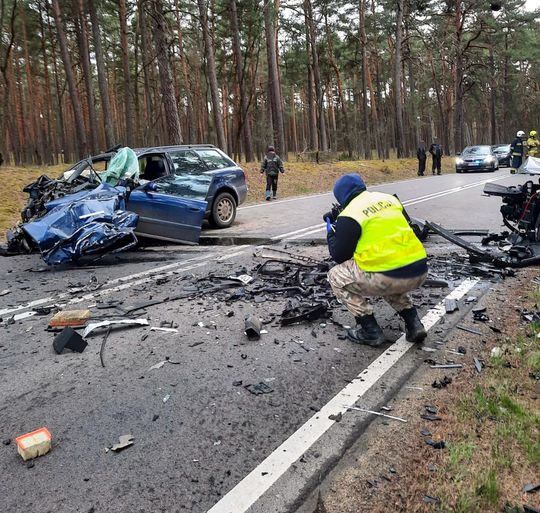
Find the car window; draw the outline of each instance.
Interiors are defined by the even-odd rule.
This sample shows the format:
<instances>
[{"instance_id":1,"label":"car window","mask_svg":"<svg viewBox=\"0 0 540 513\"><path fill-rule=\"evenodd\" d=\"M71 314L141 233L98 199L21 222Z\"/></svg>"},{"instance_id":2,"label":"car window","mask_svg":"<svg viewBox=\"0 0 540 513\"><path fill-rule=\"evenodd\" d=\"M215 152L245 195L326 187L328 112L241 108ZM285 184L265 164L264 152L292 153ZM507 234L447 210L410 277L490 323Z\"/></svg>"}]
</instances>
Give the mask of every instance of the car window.
<instances>
[{"instance_id":1,"label":"car window","mask_svg":"<svg viewBox=\"0 0 540 513\"><path fill-rule=\"evenodd\" d=\"M198 155L211 170L220 169L229 167L234 166L234 163L229 159L216 150L210 149L201 149L196 151Z\"/></svg>"},{"instance_id":2,"label":"car window","mask_svg":"<svg viewBox=\"0 0 540 513\"><path fill-rule=\"evenodd\" d=\"M178 175L174 174L165 176L154 182L155 186L155 191L161 193L185 198L205 200L208 192L209 187L213 177L209 175L203 174L193 175L195 174Z\"/></svg>"},{"instance_id":3,"label":"car window","mask_svg":"<svg viewBox=\"0 0 540 513\"><path fill-rule=\"evenodd\" d=\"M490 148L486 146L476 146L472 147L465 148L462 155L468 155L472 156L479 155L486 155L490 154Z\"/></svg>"},{"instance_id":4,"label":"car window","mask_svg":"<svg viewBox=\"0 0 540 513\"><path fill-rule=\"evenodd\" d=\"M173 163L174 169L174 173L178 175L187 174L195 174L207 171L206 167L199 157L194 151L188 150L178 151L170 152L169 154Z\"/></svg>"}]
</instances>

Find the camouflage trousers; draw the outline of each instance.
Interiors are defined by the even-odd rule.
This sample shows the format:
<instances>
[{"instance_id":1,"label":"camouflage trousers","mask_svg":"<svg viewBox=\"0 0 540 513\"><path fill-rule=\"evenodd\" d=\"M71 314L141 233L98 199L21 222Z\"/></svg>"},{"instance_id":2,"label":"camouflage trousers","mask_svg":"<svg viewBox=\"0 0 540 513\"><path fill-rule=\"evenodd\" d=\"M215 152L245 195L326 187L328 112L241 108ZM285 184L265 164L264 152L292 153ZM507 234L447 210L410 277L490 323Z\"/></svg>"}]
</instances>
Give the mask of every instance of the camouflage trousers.
<instances>
[{"instance_id":1,"label":"camouflage trousers","mask_svg":"<svg viewBox=\"0 0 540 513\"><path fill-rule=\"evenodd\" d=\"M377 296L382 297L398 312L413 306L407 293L421 286L427 277L427 273L417 277L401 279L387 276L381 273L364 272L358 267L353 258L333 267L328 273L328 280L337 299L355 316L371 315L373 311L372 307L367 301L366 296Z\"/></svg>"}]
</instances>

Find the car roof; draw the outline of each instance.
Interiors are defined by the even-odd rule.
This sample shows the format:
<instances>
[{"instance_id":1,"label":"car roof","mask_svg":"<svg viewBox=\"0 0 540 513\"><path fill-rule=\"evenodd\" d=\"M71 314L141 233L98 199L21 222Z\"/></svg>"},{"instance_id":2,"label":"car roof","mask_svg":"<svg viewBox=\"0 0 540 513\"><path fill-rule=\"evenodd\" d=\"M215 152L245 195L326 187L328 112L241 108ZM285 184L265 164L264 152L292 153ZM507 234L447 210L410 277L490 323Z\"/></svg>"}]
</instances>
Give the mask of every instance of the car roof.
<instances>
[{"instance_id":1,"label":"car roof","mask_svg":"<svg viewBox=\"0 0 540 513\"><path fill-rule=\"evenodd\" d=\"M138 148L135 148L134 151L138 156L144 153L157 152L166 152L176 150L199 149L215 149L217 150L220 149L211 144L193 144L189 145L178 145L158 146Z\"/></svg>"},{"instance_id":2,"label":"car roof","mask_svg":"<svg viewBox=\"0 0 540 513\"><path fill-rule=\"evenodd\" d=\"M463 151L469 150L475 148L484 148L488 150L491 150L492 147L489 145L474 145L470 146L467 146Z\"/></svg>"}]
</instances>

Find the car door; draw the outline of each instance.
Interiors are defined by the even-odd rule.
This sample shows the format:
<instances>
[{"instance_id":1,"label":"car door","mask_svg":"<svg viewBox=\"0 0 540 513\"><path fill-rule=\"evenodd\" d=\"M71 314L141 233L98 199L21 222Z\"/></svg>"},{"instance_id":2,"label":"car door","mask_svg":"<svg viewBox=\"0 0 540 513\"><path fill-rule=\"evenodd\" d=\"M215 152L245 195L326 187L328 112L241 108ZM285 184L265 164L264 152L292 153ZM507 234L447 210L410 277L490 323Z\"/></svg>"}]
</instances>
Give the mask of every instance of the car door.
<instances>
[{"instance_id":1,"label":"car door","mask_svg":"<svg viewBox=\"0 0 540 513\"><path fill-rule=\"evenodd\" d=\"M196 175L182 175L170 174L140 187L132 191L128 201L128 209L139 215L139 222L135 233L148 237L178 242L197 243L199 239L202 225L207 206L206 197L213 177L204 174Z\"/></svg>"}]
</instances>

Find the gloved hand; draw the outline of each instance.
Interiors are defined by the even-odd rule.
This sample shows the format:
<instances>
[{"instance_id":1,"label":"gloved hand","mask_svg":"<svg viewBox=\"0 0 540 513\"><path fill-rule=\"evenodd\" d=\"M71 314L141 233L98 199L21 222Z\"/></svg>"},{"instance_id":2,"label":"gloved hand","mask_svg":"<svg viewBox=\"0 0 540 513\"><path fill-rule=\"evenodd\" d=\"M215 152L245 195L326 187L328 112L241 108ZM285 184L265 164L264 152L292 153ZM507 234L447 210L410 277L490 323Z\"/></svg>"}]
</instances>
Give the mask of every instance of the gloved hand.
<instances>
[{"instance_id":1,"label":"gloved hand","mask_svg":"<svg viewBox=\"0 0 540 513\"><path fill-rule=\"evenodd\" d=\"M332 223L330 218L328 217L325 218L326 224L327 233L330 233L335 231Z\"/></svg>"}]
</instances>

